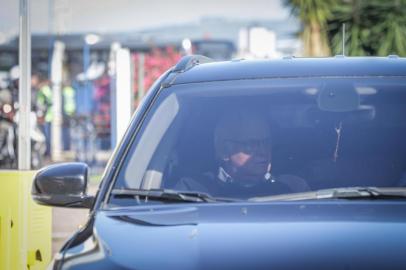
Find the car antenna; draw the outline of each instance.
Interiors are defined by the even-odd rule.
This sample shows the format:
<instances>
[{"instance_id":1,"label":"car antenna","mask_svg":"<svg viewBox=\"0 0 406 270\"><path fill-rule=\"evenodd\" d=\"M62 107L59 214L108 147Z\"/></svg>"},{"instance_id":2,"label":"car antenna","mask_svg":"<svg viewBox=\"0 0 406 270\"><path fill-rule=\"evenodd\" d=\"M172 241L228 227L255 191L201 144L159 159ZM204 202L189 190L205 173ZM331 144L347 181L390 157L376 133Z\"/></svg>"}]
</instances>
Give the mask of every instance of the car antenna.
<instances>
[{"instance_id":1,"label":"car antenna","mask_svg":"<svg viewBox=\"0 0 406 270\"><path fill-rule=\"evenodd\" d=\"M342 55L345 56L345 23L343 23L342 26Z\"/></svg>"}]
</instances>

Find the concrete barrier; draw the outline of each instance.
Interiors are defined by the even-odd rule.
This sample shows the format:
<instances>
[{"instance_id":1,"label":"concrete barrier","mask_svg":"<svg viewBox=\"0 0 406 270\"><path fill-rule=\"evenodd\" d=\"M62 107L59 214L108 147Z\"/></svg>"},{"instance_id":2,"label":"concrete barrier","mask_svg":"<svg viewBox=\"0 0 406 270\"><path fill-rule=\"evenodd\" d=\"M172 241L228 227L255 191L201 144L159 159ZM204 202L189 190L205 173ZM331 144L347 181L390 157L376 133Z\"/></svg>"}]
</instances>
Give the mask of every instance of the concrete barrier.
<instances>
[{"instance_id":1,"label":"concrete barrier","mask_svg":"<svg viewBox=\"0 0 406 270\"><path fill-rule=\"evenodd\" d=\"M37 269L45 269L51 258L52 208L41 206L35 203L31 198L31 189L33 177L36 172L30 171L0 171L0 270Z\"/></svg>"}]
</instances>

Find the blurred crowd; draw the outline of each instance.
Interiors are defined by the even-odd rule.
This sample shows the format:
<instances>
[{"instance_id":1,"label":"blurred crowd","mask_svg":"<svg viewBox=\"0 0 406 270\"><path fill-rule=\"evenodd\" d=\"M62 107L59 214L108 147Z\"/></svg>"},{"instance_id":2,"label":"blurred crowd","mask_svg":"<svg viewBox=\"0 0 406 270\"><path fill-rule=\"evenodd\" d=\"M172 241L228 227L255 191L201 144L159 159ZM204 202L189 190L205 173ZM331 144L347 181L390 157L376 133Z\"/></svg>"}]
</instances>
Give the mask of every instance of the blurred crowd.
<instances>
[{"instance_id":1,"label":"blurred crowd","mask_svg":"<svg viewBox=\"0 0 406 270\"><path fill-rule=\"evenodd\" d=\"M107 69L108 63L100 61L95 61L90 63L87 71L69 76L63 76L71 78L63 80L61 87L61 115L62 119L61 134L62 150L65 159L78 161L93 165L97 162L97 151L102 150L111 150L111 91L115 81ZM35 169L40 167L52 160L52 127L54 123L53 94L53 87L47 67L42 69L33 68L31 79L31 111L30 115L31 157L31 167ZM18 119L19 103L18 97L19 87L19 66L14 66L4 76L0 77L0 168L17 168ZM140 62L140 52L133 52L131 57L133 69L133 109L135 109L142 97L141 92L144 94L157 78L178 61L181 57L181 53L172 47L154 48L147 52L142 52L144 61ZM137 89L141 86L138 82L140 64L143 64L143 90Z\"/></svg>"},{"instance_id":2,"label":"blurred crowd","mask_svg":"<svg viewBox=\"0 0 406 270\"><path fill-rule=\"evenodd\" d=\"M51 151L51 127L54 116L52 90L52 86L45 72L33 71L31 78L31 108L30 119L31 155L32 167L37 168L43 165L44 160L50 159ZM0 88L0 166L4 168L16 168L17 164L17 145L18 129L19 107L18 93L19 83L19 71L18 66L14 66L6 77L1 80ZM79 139L78 134L84 134L77 131L84 129L82 122L86 122L77 113L76 90L67 79L62 85L62 138L63 150L74 150L78 153L84 153L83 144L84 137ZM88 162L93 160L87 160L77 155L75 159ZM90 132L86 132L87 137Z\"/></svg>"}]
</instances>

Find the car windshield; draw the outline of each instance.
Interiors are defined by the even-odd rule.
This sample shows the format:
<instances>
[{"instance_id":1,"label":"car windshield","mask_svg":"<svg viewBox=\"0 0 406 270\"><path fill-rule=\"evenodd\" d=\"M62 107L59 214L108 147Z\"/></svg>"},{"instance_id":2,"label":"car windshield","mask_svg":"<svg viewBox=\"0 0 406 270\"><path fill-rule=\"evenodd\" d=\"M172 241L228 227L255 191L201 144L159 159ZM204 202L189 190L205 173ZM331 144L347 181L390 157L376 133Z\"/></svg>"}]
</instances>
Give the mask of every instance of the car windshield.
<instances>
[{"instance_id":1,"label":"car windshield","mask_svg":"<svg viewBox=\"0 0 406 270\"><path fill-rule=\"evenodd\" d=\"M205 193L214 198L218 197L245 200L256 197L314 191L322 189L357 187L406 187L406 78L400 77L347 78L305 78L265 79L192 83L173 85L162 90L149 111L130 145L114 184L114 190L165 190Z\"/></svg>"}]
</instances>

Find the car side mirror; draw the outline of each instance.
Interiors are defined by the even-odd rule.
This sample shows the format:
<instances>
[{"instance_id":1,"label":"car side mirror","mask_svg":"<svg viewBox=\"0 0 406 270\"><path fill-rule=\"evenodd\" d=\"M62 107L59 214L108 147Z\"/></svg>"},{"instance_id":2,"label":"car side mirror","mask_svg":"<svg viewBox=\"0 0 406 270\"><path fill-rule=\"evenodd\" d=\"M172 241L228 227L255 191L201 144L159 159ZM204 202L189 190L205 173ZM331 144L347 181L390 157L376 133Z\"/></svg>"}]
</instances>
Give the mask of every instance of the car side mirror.
<instances>
[{"instance_id":1,"label":"car side mirror","mask_svg":"<svg viewBox=\"0 0 406 270\"><path fill-rule=\"evenodd\" d=\"M318 106L320 110L330 112L348 112L358 110L360 105L360 99L359 95L352 84L347 82L333 81L332 83L326 84L324 86L321 90L318 96Z\"/></svg>"},{"instance_id":2,"label":"car side mirror","mask_svg":"<svg viewBox=\"0 0 406 270\"><path fill-rule=\"evenodd\" d=\"M39 171L35 176L31 193L33 200L42 205L78 208L91 208L93 204L95 197L86 195L88 176L88 166L84 163L73 162L71 163L62 163L48 166Z\"/></svg>"}]
</instances>

